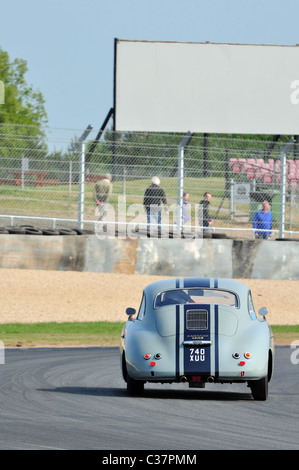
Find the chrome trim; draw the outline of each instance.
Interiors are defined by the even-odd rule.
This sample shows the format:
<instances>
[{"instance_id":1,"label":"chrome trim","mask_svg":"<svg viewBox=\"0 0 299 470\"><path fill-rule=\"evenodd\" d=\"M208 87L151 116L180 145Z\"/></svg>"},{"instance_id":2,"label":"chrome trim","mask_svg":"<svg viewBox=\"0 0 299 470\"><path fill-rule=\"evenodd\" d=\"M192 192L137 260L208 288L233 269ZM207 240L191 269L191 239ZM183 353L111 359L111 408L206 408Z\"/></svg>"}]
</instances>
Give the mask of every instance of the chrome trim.
<instances>
[{"instance_id":1,"label":"chrome trim","mask_svg":"<svg viewBox=\"0 0 299 470\"><path fill-rule=\"evenodd\" d=\"M212 341L206 340L186 340L188 341L183 341L183 345L186 346L210 346L212 345Z\"/></svg>"}]
</instances>

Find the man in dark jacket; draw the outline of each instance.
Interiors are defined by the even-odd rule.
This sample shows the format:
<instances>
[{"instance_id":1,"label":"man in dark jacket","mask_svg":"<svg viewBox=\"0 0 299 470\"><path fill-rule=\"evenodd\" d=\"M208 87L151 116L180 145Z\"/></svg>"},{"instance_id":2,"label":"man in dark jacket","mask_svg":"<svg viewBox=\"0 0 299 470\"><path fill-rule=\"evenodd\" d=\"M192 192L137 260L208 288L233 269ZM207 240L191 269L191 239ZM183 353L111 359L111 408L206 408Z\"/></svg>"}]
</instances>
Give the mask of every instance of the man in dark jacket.
<instances>
[{"instance_id":1,"label":"man in dark jacket","mask_svg":"<svg viewBox=\"0 0 299 470\"><path fill-rule=\"evenodd\" d=\"M143 203L145 210L147 214L147 228L148 232L155 219L158 226L158 233L161 233L161 203L164 204L165 212L168 212L166 196L164 190L160 186L160 179L156 176L152 178L152 183L146 190L144 194L144 198Z\"/></svg>"},{"instance_id":2,"label":"man in dark jacket","mask_svg":"<svg viewBox=\"0 0 299 470\"><path fill-rule=\"evenodd\" d=\"M213 222L209 215L209 206L211 198L212 198L211 193L207 192L204 195L203 201L202 199L200 202L199 221L199 225L203 225L203 232L208 232L209 227L212 223ZM202 217L202 222L201 220Z\"/></svg>"}]
</instances>

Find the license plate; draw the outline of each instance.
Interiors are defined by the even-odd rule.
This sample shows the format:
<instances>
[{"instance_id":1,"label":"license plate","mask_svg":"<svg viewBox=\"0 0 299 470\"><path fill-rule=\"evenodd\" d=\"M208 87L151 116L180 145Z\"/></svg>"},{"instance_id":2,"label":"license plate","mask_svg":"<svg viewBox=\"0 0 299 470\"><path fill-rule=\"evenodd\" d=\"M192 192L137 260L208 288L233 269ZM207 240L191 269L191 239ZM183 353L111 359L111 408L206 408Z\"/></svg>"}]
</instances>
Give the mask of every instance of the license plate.
<instances>
[{"instance_id":1,"label":"license plate","mask_svg":"<svg viewBox=\"0 0 299 470\"><path fill-rule=\"evenodd\" d=\"M185 346L184 351L184 370L185 374L195 374L204 375L209 374L210 370L210 353L211 349L210 346L206 347L200 346Z\"/></svg>"},{"instance_id":2,"label":"license plate","mask_svg":"<svg viewBox=\"0 0 299 470\"><path fill-rule=\"evenodd\" d=\"M204 348L189 348L189 350L187 354L189 358L189 362L192 363L202 363L206 361L206 349Z\"/></svg>"}]
</instances>

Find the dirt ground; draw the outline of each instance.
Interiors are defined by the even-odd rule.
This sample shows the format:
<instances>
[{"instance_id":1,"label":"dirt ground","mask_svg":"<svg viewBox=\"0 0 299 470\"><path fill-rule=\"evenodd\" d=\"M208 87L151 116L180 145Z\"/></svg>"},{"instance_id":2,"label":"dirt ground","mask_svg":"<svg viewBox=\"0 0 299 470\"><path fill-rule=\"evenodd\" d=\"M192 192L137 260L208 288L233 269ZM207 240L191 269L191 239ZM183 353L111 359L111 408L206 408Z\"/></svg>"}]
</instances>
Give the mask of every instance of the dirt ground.
<instances>
[{"instance_id":1,"label":"dirt ground","mask_svg":"<svg viewBox=\"0 0 299 470\"><path fill-rule=\"evenodd\" d=\"M18 322L23 323L46 322L52 321L59 322L84 321L126 321L125 310L127 306L138 308L141 297L143 287L149 283L163 278L159 276L120 274L108 274L96 273L28 270L0 269L0 292L1 310L0 323L10 323ZM268 320L271 325L299 324L299 315L298 311L299 299L299 281L259 280L244 280L240 280L245 283L251 288L256 310L265 305L269 311Z\"/></svg>"}]
</instances>

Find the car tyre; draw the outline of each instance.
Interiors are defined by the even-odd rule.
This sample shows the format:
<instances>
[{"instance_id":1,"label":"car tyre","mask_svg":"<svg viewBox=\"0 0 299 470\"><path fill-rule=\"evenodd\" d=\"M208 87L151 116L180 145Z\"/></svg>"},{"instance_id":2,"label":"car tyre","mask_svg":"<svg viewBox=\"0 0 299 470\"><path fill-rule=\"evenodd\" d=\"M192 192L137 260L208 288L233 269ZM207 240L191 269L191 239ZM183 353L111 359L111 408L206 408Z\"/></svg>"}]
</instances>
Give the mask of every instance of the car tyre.
<instances>
[{"instance_id":1,"label":"car tyre","mask_svg":"<svg viewBox=\"0 0 299 470\"><path fill-rule=\"evenodd\" d=\"M130 377L127 371L125 355L123 352L122 357L122 372L123 378L127 385L127 391L129 395L134 396L142 395L144 390L144 382L142 381L137 381Z\"/></svg>"},{"instance_id":2,"label":"car tyre","mask_svg":"<svg viewBox=\"0 0 299 470\"><path fill-rule=\"evenodd\" d=\"M267 400L268 394L268 376L266 376L261 379L249 382L249 385L251 389L252 396L254 400L263 401Z\"/></svg>"},{"instance_id":3,"label":"car tyre","mask_svg":"<svg viewBox=\"0 0 299 470\"><path fill-rule=\"evenodd\" d=\"M59 234L62 235L77 235L77 232L73 231L75 230L69 229L59 229Z\"/></svg>"},{"instance_id":4,"label":"car tyre","mask_svg":"<svg viewBox=\"0 0 299 470\"><path fill-rule=\"evenodd\" d=\"M43 235L51 236L60 235L59 231L54 229L43 229L42 231Z\"/></svg>"},{"instance_id":5,"label":"car tyre","mask_svg":"<svg viewBox=\"0 0 299 470\"><path fill-rule=\"evenodd\" d=\"M130 396L139 396L143 394L144 390L144 382L142 381L138 381L132 378L127 374L127 391Z\"/></svg>"},{"instance_id":6,"label":"car tyre","mask_svg":"<svg viewBox=\"0 0 299 470\"><path fill-rule=\"evenodd\" d=\"M25 234L34 235L43 235L43 234L42 230L34 228L35 227L30 228L32 227L25 227Z\"/></svg>"},{"instance_id":7,"label":"car tyre","mask_svg":"<svg viewBox=\"0 0 299 470\"><path fill-rule=\"evenodd\" d=\"M25 229L23 227L15 226L8 226L3 228L5 228L5 230L6 230L11 234L25 234Z\"/></svg>"},{"instance_id":8,"label":"car tyre","mask_svg":"<svg viewBox=\"0 0 299 470\"><path fill-rule=\"evenodd\" d=\"M73 228L72 230L74 231L79 235L86 235L92 234L96 233L92 230L84 229Z\"/></svg>"}]
</instances>

